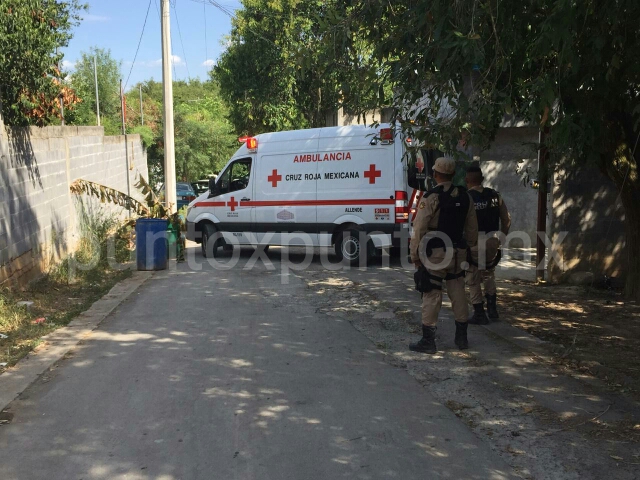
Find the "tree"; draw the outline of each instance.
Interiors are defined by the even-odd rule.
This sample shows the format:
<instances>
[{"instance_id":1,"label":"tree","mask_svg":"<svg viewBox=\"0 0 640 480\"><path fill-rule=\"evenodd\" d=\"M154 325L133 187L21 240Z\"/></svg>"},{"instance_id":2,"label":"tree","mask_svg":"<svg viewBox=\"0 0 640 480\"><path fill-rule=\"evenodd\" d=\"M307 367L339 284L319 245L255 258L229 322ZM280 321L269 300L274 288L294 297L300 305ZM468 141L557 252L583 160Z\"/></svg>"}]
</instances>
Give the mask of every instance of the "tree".
<instances>
[{"instance_id":1,"label":"tree","mask_svg":"<svg viewBox=\"0 0 640 480\"><path fill-rule=\"evenodd\" d=\"M197 79L187 82L174 82L174 122L177 177L189 181L200 179L220 170L238 147L237 136L227 118L227 108L221 98L218 86L212 82L202 82ZM164 168L164 153L162 107L162 99L163 91L161 83L151 80L135 86L126 94L127 102L127 130L132 133L140 133L147 148L147 157L152 185L162 183ZM143 98L144 126L140 125L139 87L142 88Z\"/></svg>"},{"instance_id":2,"label":"tree","mask_svg":"<svg viewBox=\"0 0 640 480\"><path fill-rule=\"evenodd\" d=\"M351 110L365 110L375 102L371 102L371 92L360 89L360 77L371 72L369 47L354 35L345 37L339 44L324 43L321 29L326 13L325 1L280 0L275 2L268 0L244 0L242 9L236 11L229 46L210 73L220 86L222 94L229 106L231 121L238 132L250 134L281 130L325 126L326 114L344 105Z\"/></svg>"},{"instance_id":3,"label":"tree","mask_svg":"<svg viewBox=\"0 0 640 480\"><path fill-rule=\"evenodd\" d=\"M88 52L82 52L79 59L75 65L75 71L71 74L69 84L83 101L68 118L69 123L79 125L97 125L94 65L94 57L96 60L96 66L101 120L104 119L105 130L107 134L118 134L121 122L120 116L121 114L119 84L121 76L121 63L112 58L110 50L95 47L91 47Z\"/></svg>"},{"instance_id":4,"label":"tree","mask_svg":"<svg viewBox=\"0 0 640 480\"><path fill-rule=\"evenodd\" d=\"M20 125L37 124L41 126L50 123L58 113L53 107L64 86L55 79L62 76L57 67L63 56L57 49L66 46L72 36L71 29L80 22L79 13L84 7L79 4L77 0L3 0L0 6L0 103L4 120L9 125Z\"/></svg>"},{"instance_id":5,"label":"tree","mask_svg":"<svg viewBox=\"0 0 640 480\"><path fill-rule=\"evenodd\" d=\"M402 125L413 137L439 146L446 151L456 153L459 142L482 148L490 143L503 117L510 114L550 130L546 142L554 159L576 165L593 164L617 185L624 206L627 237L628 270L626 294L640 299L640 179L638 175L640 152L635 146L639 137L640 93L640 31L637 27L640 3L634 0L601 0L597 2L578 2L567 0L540 0L525 2L503 2L496 0L412 0L405 2L361 2L344 15L339 2L332 3L335 13L326 29L326 41L338 41L348 32L355 32L374 46L373 55L380 65L378 80L370 79L371 86L388 80L393 86L393 102L404 117Z\"/></svg>"}]
</instances>

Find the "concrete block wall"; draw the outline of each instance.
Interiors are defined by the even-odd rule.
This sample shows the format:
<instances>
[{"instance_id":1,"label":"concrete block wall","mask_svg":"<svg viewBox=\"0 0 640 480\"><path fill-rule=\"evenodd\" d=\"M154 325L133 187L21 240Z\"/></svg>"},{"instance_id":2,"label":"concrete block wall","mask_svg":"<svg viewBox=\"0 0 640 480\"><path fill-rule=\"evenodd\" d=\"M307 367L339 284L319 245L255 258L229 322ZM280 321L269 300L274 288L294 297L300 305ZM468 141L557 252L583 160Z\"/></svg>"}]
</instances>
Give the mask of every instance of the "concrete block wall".
<instances>
[{"instance_id":1,"label":"concrete block wall","mask_svg":"<svg viewBox=\"0 0 640 480\"><path fill-rule=\"evenodd\" d=\"M572 166L558 169L554 175L553 190L553 207L554 215L552 229L556 237L566 234L558 249L557 258L549 263L549 278L553 283L566 282L576 283L579 277L600 281L603 275L617 278L621 285L626 275L626 265L624 209L618 197L618 191L615 185L596 168L585 166L579 167Z\"/></svg>"},{"instance_id":2,"label":"concrete block wall","mask_svg":"<svg viewBox=\"0 0 640 480\"><path fill-rule=\"evenodd\" d=\"M69 185L79 177L127 192L127 172L132 189L138 175L148 178L146 155L138 135L127 136L131 168L126 172L125 136L105 137L103 127L87 127L5 128L0 119L0 283L20 283L40 275L50 263L63 257L74 249L79 236L79 204L123 215L122 207L99 205L95 200L86 198L79 199L69 191Z\"/></svg>"},{"instance_id":3,"label":"concrete block wall","mask_svg":"<svg viewBox=\"0 0 640 480\"><path fill-rule=\"evenodd\" d=\"M538 128L524 127L504 127L499 129L491 148L480 153L479 158L485 180L484 184L499 191L503 197L511 215L512 221L511 232L520 231L525 232L531 239L534 248L536 240L537 208L538 191L528 186L524 186L520 176L516 172L519 166L528 167L536 173L538 164L537 155Z\"/></svg>"}]
</instances>

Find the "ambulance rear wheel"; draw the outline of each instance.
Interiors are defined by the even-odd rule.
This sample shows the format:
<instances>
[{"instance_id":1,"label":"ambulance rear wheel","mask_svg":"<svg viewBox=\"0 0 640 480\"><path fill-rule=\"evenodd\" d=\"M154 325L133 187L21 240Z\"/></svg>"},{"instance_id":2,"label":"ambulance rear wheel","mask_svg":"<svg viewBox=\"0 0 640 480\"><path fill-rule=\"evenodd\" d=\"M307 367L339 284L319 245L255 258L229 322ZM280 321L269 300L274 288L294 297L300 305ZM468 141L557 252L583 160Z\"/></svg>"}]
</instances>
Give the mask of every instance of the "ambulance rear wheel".
<instances>
[{"instance_id":1,"label":"ambulance rear wheel","mask_svg":"<svg viewBox=\"0 0 640 480\"><path fill-rule=\"evenodd\" d=\"M202 253L205 258L213 258L217 256L217 252L219 247L221 243L221 239L217 237L215 227L209 224L205 224L202 228L202 241L201 243Z\"/></svg>"},{"instance_id":2,"label":"ambulance rear wheel","mask_svg":"<svg viewBox=\"0 0 640 480\"><path fill-rule=\"evenodd\" d=\"M362 231L355 229L348 229L338 234L335 245L336 255L342 260L354 266L359 265L362 257L365 257L365 264L368 257L367 240Z\"/></svg>"}]
</instances>

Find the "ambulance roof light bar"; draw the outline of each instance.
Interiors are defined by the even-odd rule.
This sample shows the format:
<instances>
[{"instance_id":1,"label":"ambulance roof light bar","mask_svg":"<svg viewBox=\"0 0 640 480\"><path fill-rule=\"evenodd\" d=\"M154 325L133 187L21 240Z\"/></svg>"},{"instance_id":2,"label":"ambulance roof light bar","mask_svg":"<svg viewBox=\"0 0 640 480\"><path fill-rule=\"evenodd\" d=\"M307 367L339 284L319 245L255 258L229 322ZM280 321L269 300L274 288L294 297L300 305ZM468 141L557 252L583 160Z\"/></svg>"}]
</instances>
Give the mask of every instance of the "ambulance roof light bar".
<instances>
[{"instance_id":1,"label":"ambulance roof light bar","mask_svg":"<svg viewBox=\"0 0 640 480\"><path fill-rule=\"evenodd\" d=\"M393 143L393 133L391 128L381 128L379 134L380 139L382 145Z\"/></svg>"},{"instance_id":2,"label":"ambulance roof light bar","mask_svg":"<svg viewBox=\"0 0 640 480\"><path fill-rule=\"evenodd\" d=\"M251 151L256 151L258 146L258 142L256 137L244 136L238 138L239 143L246 143L247 149Z\"/></svg>"}]
</instances>

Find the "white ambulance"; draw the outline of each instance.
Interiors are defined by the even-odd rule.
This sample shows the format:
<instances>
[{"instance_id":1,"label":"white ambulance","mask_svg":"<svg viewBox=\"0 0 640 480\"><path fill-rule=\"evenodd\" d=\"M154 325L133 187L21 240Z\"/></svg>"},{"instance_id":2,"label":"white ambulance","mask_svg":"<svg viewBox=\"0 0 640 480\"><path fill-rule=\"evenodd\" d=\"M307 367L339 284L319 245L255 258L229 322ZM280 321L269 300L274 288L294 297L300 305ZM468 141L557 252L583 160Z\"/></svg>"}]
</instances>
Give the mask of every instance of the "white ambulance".
<instances>
[{"instance_id":1,"label":"white ambulance","mask_svg":"<svg viewBox=\"0 0 640 480\"><path fill-rule=\"evenodd\" d=\"M379 249L387 248L408 237L407 168L400 133L395 134L389 125L383 124L376 128L361 126L335 127L268 133L244 139L244 143L234 155L207 191L190 204L187 216L187 239L201 243L204 256L216 256L219 248L228 245L240 245L328 247L334 245L336 253L340 258L353 264L361 264Z\"/></svg>"}]
</instances>

